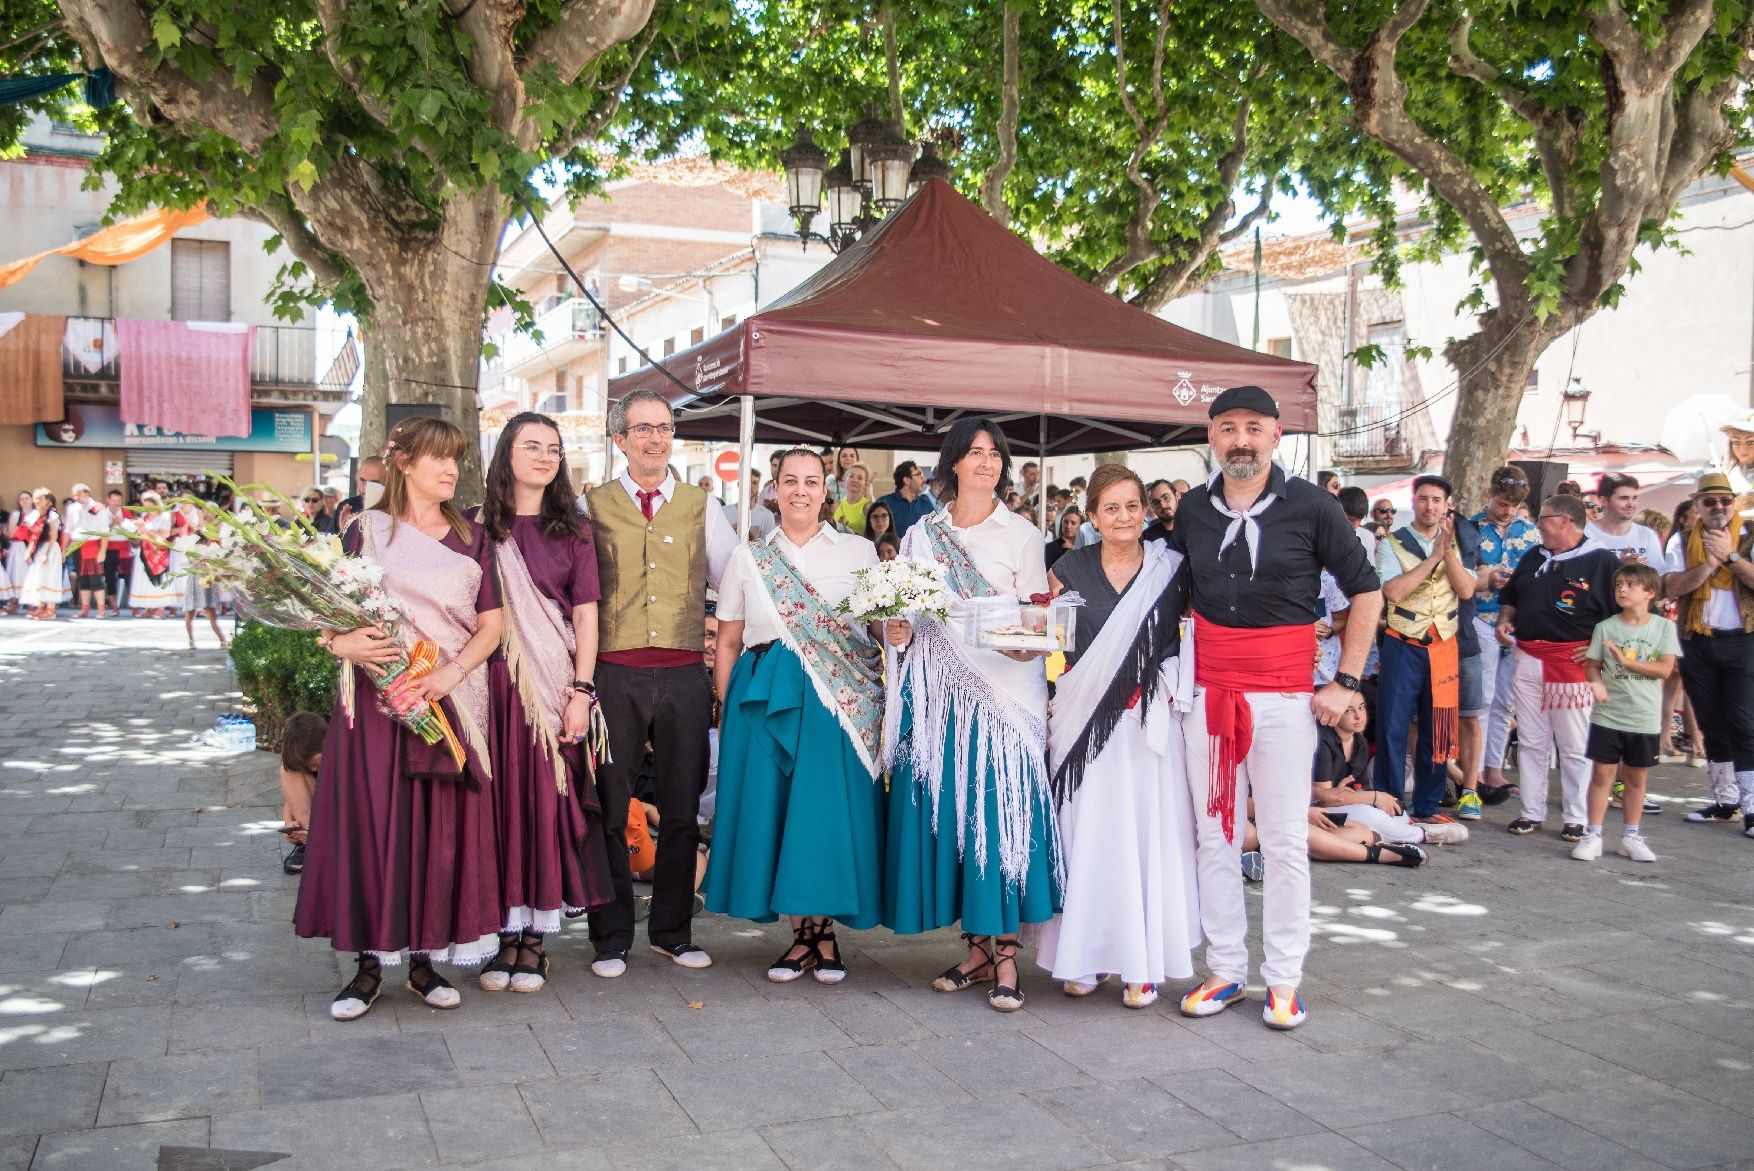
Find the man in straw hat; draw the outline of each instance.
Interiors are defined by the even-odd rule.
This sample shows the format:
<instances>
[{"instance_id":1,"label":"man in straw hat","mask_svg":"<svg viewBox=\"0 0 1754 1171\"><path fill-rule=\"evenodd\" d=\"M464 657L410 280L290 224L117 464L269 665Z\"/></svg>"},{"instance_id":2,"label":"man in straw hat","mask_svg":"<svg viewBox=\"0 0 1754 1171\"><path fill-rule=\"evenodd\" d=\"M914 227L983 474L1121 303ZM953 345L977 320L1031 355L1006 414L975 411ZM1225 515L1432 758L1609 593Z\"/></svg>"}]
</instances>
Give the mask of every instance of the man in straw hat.
<instances>
[{"instance_id":1,"label":"man in straw hat","mask_svg":"<svg viewBox=\"0 0 1754 1171\"><path fill-rule=\"evenodd\" d=\"M1688 815L1689 822L1736 821L1739 813L1746 835L1754 838L1754 567L1749 561L1752 533L1737 510L1731 473L1716 471L1701 474L1693 498L1693 519L1672 544L1663 581L1666 596L1679 602L1677 617L1682 649L1681 672L1685 690L1705 739L1714 803Z\"/></svg>"}]
</instances>

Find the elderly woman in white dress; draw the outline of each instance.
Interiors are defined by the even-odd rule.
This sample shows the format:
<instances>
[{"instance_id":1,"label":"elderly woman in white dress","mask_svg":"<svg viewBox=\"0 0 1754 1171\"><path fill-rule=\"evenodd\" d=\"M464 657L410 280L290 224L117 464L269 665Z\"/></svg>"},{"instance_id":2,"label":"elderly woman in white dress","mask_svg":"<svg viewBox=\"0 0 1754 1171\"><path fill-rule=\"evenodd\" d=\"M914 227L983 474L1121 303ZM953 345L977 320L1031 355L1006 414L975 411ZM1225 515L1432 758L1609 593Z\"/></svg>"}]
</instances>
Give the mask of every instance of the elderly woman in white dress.
<instances>
[{"instance_id":1,"label":"elderly woman in white dress","mask_svg":"<svg viewBox=\"0 0 1754 1171\"><path fill-rule=\"evenodd\" d=\"M1088 996L1114 973L1123 980L1122 1004L1138 1009L1153 1004L1164 981L1190 979L1199 932L1192 795L1187 782L1180 714L1192 701L1191 643L1184 646L1179 632L1188 594L1182 555L1160 541L1143 542L1144 486L1138 475L1121 465L1103 464L1092 475L1087 489L1088 515L1102 540L1059 557L1050 574L1054 594L1078 593L1076 650L1067 654L1067 671L1058 679L1049 731L1050 772L1067 872L1063 912L1042 930L1037 961L1062 982L1067 996Z\"/></svg>"}]
</instances>

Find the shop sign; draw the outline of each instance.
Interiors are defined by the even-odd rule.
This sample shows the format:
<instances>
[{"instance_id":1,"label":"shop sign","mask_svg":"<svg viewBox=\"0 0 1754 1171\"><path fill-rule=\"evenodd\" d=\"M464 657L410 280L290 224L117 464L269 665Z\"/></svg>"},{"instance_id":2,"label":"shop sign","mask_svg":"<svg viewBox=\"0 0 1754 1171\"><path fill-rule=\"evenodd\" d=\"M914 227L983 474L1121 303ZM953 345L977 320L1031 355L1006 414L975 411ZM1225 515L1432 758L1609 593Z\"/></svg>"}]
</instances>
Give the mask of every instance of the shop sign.
<instances>
[{"instance_id":1,"label":"shop sign","mask_svg":"<svg viewBox=\"0 0 1754 1171\"><path fill-rule=\"evenodd\" d=\"M40 447L183 449L223 451L297 453L311 451L311 413L305 409L260 408L251 410L251 433L245 437L186 434L121 421L119 407L109 404L69 404L63 421L36 424L35 443Z\"/></svg>"}]
</instances>

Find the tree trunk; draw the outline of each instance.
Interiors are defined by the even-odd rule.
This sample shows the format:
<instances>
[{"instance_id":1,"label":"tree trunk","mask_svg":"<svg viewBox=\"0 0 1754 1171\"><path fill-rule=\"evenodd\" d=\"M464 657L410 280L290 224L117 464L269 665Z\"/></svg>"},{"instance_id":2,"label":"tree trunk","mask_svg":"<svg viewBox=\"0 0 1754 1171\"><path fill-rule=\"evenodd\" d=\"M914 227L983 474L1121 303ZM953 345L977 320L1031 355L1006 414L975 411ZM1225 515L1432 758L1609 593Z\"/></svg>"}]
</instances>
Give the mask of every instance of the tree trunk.
<instances>
[{"instance_id":1,"label":"tree trunk","mask_svg":"<svg viewBox=\"0 0 1754 1171\"><path fill-rule=\"evenodd\" d=\"M1541 354L1568 327L1555 316L1542 325L1528 318L1519 331L1518 320L1496 311L1481 318L1479 331L1445 346L1445 357L1462 376L1445 459L1445 474L1455 487L1456 508L1467 516L1485 506L1491 472L1505 463L1528 378Z\"/></svg>"},{"instance_id":2,"label":"tree trunk","mask_svg":"<svg viewBox=\"0 0 1754 1171\"><path fill-rule=\"evenodd\" d=\"M368 454L382 449L387 405L429 404L463 431L468 441L460 460L456 503L462 507L481 501L482 471L477 393L487 292L503 219L498 194L491 191L452 203L434 233L417 237L379 238L372 246L351 256L372 298L373 310L366 328L368 350L366 392L362 405L362 446Z\"/></svg>"}]
</instances>

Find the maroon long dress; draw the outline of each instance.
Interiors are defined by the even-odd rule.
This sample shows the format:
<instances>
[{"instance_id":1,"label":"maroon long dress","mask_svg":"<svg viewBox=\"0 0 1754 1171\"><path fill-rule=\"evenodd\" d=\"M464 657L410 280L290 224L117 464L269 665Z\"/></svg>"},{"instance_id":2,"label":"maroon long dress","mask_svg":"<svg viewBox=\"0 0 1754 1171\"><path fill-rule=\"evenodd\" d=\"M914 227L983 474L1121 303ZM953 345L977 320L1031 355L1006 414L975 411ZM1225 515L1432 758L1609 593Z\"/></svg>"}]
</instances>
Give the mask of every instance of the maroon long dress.
<instances>
[{"instance_id":1,"label":"maroon long dress","mask_svg":"<svg viewBox=\"0 0 1754 1171\"><path fill-rule=\"evenodd\" d=\"M354 716L350 722L339 698L332 713L312 805L304 869L294 919L296 934L309 938L329 938L337 951L376 953L384 963L398 963L404 950L468 967L496 954L501 913L495 816L496 786L487 767L469 749L465 772L460 774L444 745L430 746L381 710L374 685L361 667L343 666L354 673ZM477 614L501 608L491 543L482 527L472 524L468 541L449 531L440 543L482 567L475 607ZM343 541L350 554L358 551L361 539L356 525ZM441 702L454 728L462 727L448 698Z\"/></svg>"},{"instance_id":2,"label":"maroon long dress","mask_svg":"<svg viewBox=\"0 0 1754 1171\"><path fill-rule=\"evenodd\" d=\"M566 794L558 792L554 763L541 748L505 660L497 655L489 667L491 719L490 747L500 794L496 804L499 833L500 884L504 906L503 930L558 931L562 914L572 917L610 902L613 896L599 800L588 756L581 744L561 743L568 781ZM538 516L516 516L510 534L540 595L557 606L568 624L574 607L600 600L595 548L587 526L582 536L554 537L543 532ZM559 644L528 648L533 654L565 654ZM573 675L571 662L566 663L566 677Z\"/></svg>"}]
</instances>

